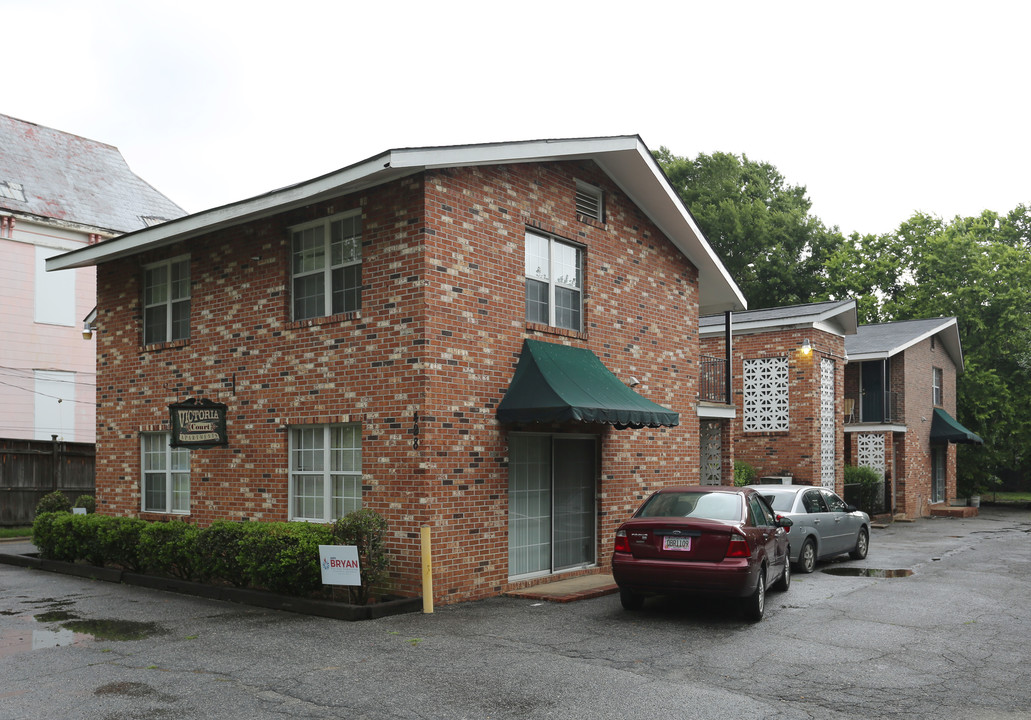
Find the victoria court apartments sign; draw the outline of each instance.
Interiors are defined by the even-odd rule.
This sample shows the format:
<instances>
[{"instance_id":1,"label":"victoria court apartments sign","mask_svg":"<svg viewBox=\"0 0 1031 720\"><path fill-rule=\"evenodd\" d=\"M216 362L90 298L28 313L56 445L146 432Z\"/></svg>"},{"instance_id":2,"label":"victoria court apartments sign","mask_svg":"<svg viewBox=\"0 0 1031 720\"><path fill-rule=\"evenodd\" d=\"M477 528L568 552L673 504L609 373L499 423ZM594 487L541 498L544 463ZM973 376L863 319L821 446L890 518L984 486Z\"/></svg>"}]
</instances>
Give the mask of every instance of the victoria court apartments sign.
<instances>
[{"instance_id":1,"label":"victoria court apartments sign","mask_svg":"<svg viewBox=\"0 0 1031 720\"><path fill-rule=\"evenodd\" d=\"M205 400L190 399L183 402L169 406L171 423L171 437L170 446L174 448L201 449L228 445L226 423L227 405Z\"/></svg>"}]
</instances>

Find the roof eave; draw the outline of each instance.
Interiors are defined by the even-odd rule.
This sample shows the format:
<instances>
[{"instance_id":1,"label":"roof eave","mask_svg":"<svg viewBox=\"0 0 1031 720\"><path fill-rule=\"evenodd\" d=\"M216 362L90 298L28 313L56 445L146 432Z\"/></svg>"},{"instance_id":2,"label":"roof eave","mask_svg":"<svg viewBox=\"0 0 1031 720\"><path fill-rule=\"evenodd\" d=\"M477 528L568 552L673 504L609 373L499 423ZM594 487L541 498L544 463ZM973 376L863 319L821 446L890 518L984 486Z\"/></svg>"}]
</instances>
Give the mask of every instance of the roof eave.
<instances>
[{"instance_id":1,"label":"roof eave","mask_svg":"<svg viewBox=\"0 0 1031 720\"><path fill-rule=\"evenodd\" d=\"M391 150L338 171L262 195L181 218L49 259L46 265L48 271L90 266L123 258L281 212L342 193L358 191L428 169L448 167L590 159L596 162L698 269L699 311L704 314L747 308L745 298L664 175L656 160L638 135L598 138L526 141L522 142Z\"/></svg>"}]
</instances>

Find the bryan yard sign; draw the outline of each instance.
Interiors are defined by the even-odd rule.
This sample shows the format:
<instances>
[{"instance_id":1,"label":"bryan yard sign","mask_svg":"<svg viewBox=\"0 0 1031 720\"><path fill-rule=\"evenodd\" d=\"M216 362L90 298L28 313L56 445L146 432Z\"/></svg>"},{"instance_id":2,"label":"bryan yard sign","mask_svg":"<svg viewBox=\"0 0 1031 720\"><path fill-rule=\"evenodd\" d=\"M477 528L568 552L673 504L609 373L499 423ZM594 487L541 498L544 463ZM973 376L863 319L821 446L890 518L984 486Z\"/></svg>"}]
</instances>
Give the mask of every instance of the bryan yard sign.
<instances>
[{"instance_id":1,"label":"bryan yard sign","mask_svg":"<svg viewBox=\"0 0 1031 720\"><path fill-rule=\"evenodd\" d=\"M174 448L201 449L228 445L226 423L227 405L206 400L191 399L180 403L169 406L172 432L170 446Z\"/></svg>"},{"instance_id":2,"label":"bryan yard sign","mask_svg":"<svg viewBox=\"0 0 1031 720\"><path fill-rule=\"evenodd\" d=\"M361 586L361 579L357 546L335 546L319 545L323 584Z\"/></svg>"}]
</instances>

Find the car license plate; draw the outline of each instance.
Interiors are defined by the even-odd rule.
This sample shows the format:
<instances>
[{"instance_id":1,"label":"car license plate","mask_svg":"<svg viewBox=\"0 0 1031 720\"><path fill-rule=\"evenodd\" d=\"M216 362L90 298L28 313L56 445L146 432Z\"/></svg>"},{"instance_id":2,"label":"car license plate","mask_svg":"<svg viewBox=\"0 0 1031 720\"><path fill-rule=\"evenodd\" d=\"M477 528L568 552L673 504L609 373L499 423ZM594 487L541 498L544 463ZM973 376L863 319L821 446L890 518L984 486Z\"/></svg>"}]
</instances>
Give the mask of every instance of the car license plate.
<instances>
[{"instance_id":1,"label":"car license plate","mask_svg":"<svg viewBox=\"0 0 1031 720\"><path fill-rule=\"evenodd\" d=\"M662 550L688 551L691 549L691 537L664 536Z\"/></svg>"}]
</instances>

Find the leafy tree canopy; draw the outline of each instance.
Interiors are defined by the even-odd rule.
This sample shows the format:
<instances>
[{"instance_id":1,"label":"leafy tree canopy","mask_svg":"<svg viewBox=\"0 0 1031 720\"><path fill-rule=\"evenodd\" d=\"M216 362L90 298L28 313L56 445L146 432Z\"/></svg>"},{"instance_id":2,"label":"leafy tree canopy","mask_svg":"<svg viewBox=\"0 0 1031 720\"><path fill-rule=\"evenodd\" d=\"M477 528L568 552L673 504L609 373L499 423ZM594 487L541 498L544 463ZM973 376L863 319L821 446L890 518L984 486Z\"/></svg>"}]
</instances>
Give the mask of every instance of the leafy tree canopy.
<instances>
[{"instance_id":1,"label":"leafy tree canopy","mask_svg":"<svg viewBox=\"0 0 1031 720\"><path fill-rule=\"evenodd\" d=\"M843 240L837 230L829 231L819 219L809 214L811 206L804 186L789 185L773 165L726 153L701 154L695 159L677 157L663 146L655 155L673 186L753 308L771 307L802 303L826 296L824 265L826 258Z\"/></svg>"},{"instance_id":2,"label":"leafy tree canopy","mask_svg":"<svg viewBox=\"0 0 1031 720\"><path fill-rule=\"evenodd\" d=\"M846 238L811 214L805 186L789 185L773 165L726 153L702 154L693 159L677 157L664 146L654 155L679 195L745 295L751 308L776 307L828 299L856 299L859 323L956 316L964 354L964 372L958 377L957 413L961 422L985 439L985 446L966 448L960 454L959 476L985 484L990 476L1016 472L1031 476L1031 451L1026 448L1031 429L1031 301L1031 210L1023 204L1004 216L988 210L975 217L957 217L949 221L921 212L900 223L896 231L882 235L853 234Z\"/></svg>"}]
</instances>

